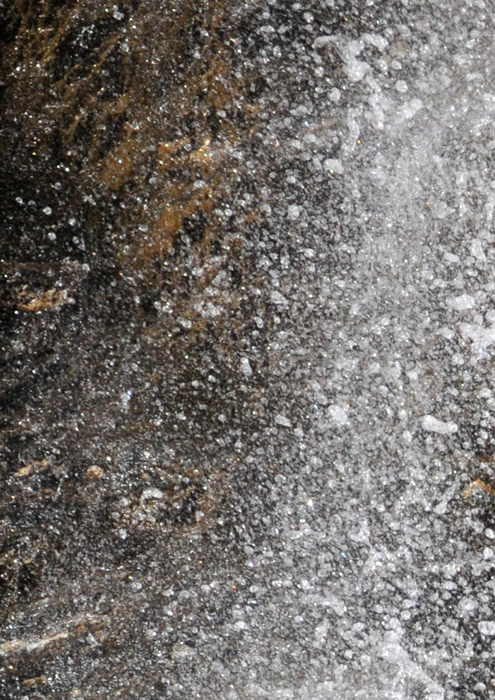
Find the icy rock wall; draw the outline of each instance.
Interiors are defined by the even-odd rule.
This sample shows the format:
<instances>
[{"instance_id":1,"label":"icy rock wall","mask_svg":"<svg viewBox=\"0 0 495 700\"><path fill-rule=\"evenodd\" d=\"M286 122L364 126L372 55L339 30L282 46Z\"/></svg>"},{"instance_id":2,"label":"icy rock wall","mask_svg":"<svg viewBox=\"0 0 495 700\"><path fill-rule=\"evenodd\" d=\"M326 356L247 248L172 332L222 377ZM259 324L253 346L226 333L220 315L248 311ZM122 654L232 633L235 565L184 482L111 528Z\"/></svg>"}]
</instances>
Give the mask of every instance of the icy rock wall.
<instances>
[{"instance_id":1,"label":"icy rock wall","mask_svg":"<svg viewBox=\"0 0 495 700\"><path fill-rule=\"evenodd\" d=\"M287 681L262 682L248 660L246 674L254 679L247 692L237 691L231 697L331 697L416 698L493 697L495 692L490 667L493 588L491 584L493 506L491 437L493 429L492 319L492 171L493 11L487 3L401 3L314 4L300 9L309 39L279 50L286 55L286 111L273 128L285 159L285 205L287 228L306 257L299 276L272 272L279 294L287 300L276 343L286 393L282 397L276 431L292 430L291 448L274 490L271 535L251 564L259 573L265 603L263 622L245 644L249 650L255 639L261 675L287 676ZM347 15L338 29L325 22L325 12L340 9ZM276 52L277 23L266 19ZM304 681L296 682L298 664Z\"/></svg>"},{"instance_id":2,"label":"icy rock wall","mask_svg":"<svg viewBox=\"0 0 495 700\"><path fill-rule=\"evenodd\" d=\"M12 322L10 342L17 359L40 335L58 332L55 314L82 314L56 351L58 359L79 339L84 371L65 384L43 354L29 351L29 369L42 370L38 391L8 404L9 430L18 419L23 430L6 441L8 489L4 522L5 631L0 648L8 663L2 681L13 698L50 692L53 697L226 698L337 698L444 699L495 697L491 665L493 634L493 501L495 488L491 438L493 427L493 188L494 10L486 2L272 2L230 6L213 46L207 46L218 16L188 5L173 66L178 78L172 92L182 117L170 116L171 101L139 89L135 101L140 129L150 108L162 104L162 118L154 112L137 151L137 162L122 181L107 170L108 158L123 156L120 143L100 158L85 152L89 182L100 182L107 213L88 230L109 231L99 255L115 273L97 279L99 294L89 316L77 296L91 262L83 258L52 274L55 292L35 278L40 290L21 287L23 269L9 303L22 318ZM128 74L139 76L171 26L178 4L128 6L125 22L157 30L148 43L142 30ZM238 236L246 253L238 258L207 250L220 264L211 295L191 293L191 286L175 284L200 249L194 241L225 241ZM225 51L227 65L249 78L248 85L217 62L212 70L223 79L208 93L201 55ZM217 336L226 304L236 312L239 332ZM201 89L223 125L213 127L197 106ZM228 189L211 203L202 187ZM173 260L181 240L185 241L177 279ZM141 148L152 135L153 147L141 165ZM172 126L164 138L155 131L161 119ZM23 264L37 256L36 240L25 234L32 247ZM203 267L196 262L191 277L205 281ZM129 229L122 255L118 243L128 219ZM156 183L144 176L155 158ZM140 197L152 213L129 205ZM190 43L192 64L179 62ZM228 112L241 95L243 112ZM182 92L183 77L199 80ZM129 266L137 256L145 275ZM68 295L55 295L60 278Z\"/></svg>"}]
</instances>

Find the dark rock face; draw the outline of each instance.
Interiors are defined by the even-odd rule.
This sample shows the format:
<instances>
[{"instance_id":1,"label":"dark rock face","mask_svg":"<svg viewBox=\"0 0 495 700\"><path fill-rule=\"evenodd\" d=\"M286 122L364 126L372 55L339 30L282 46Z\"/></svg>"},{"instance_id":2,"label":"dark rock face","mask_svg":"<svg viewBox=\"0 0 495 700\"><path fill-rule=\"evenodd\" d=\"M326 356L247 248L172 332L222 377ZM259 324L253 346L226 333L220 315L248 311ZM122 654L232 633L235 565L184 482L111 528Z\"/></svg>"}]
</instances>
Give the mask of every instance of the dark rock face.
<instances>
[{"instance_id":1,"label":"dark rock face","mask_svg":"<svg viewBox=\"0 0 495 700\"><path fill-rule=\"evenodd\" d=\"M16 2L3 9L2 164L0 183L5 210L0 243L2 266L1 474L0 607L2 626L11 641L2 645L1 695L5 697L37 697L50 687L51 697L121 697L156 697L158 678L138 670L153 657L153 634L145 641L142 616L162 609L174 584L184 588L204 570L221 570L234 555L233 481L243 482L240 465L247 437L263 417L264 338L257 328L264 323L263 281L255 269L253 250L260 230L256 189L263 177L264 157L259 158L255 185L248 158L256 157L256 121L263 84L249 57L249 33L240 34L236 7L227 3L165 2L47 2ZM185 608L178 617L171 607L167 658L186 654L202 628L221 623L233 592L204 603L204 620L189 625ZM249 389L237 358L247 336L250 340ZM153 580L146 603L131 600ZM88 636L100 641L88 647Z\"/></svg>"},{"instance_id":2,"label":"dark rock face","mask_svg":"<svg viewBox=\"0 0 495 700\"><path fill-rule=\"evenodd\" d=\"M261 287L252 259L258 214L245 161L250 150L258 87L254 69L237 57L239 39L234 12L215 2L200 12L194 3L152 3L102 4L45 2L36 10L17 2L6 13L4 36L4 170L0 178L7 208L0 248L4 265L2 313L7 334L16 339L5 360L15 370L8 380L10 411L6 428L31 406L51 413L45 424L82 414L75 392L104 416L109 405L107 387L116 387L116 399L127 391L126 415L174 423L181 412L204 414L200 421L211 423L208 406L215 402L216 385L226 378L209 381L202 375L214 365L238 386L239 380L228 366L233 347L242 345L251 314L264 315ZM154 392L167 385L159 407ZM189 383L199 383L191 395Z\"/></svg>"}]
</instances>

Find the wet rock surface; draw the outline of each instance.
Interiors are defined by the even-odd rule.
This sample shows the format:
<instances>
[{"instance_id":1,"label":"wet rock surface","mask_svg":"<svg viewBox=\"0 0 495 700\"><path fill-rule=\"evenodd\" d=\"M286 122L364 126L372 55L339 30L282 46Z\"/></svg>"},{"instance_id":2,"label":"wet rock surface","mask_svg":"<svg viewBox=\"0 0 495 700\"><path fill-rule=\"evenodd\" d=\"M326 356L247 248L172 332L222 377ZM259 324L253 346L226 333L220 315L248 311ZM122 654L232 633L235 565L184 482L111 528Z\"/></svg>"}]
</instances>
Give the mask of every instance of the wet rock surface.
<instances>
[{"instance_id":1,"label":"wet rock surface","mask_svg":"<svg viewBox=\"0 0 495 700\"><path fill-rule=\"evenodd\" d=\"M0 696L11 698L434 698L495 698L492 669L494 494L492 153L493 147L493 13L485 2L277 2L54 2L27 2L2 3L1 149L0 186L5 210L0 238L1 407L0 422Z\"/></svg>"}]
</instances>

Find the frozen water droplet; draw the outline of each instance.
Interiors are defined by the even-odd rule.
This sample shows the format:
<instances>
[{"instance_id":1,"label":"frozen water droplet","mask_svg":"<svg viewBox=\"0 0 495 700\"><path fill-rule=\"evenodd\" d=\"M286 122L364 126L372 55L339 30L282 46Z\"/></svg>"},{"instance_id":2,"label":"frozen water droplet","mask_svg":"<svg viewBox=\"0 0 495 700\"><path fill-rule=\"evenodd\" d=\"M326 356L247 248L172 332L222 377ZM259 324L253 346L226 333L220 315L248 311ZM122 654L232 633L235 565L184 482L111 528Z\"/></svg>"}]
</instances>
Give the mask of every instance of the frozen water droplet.
<instances>
[{"instance_id":1,"label":"frozen water droplet","mask_svg":"<svg viewBox=\"0 0 495 700\"><path fill-rule=\"evenodd\" d=\"M463 294L456 297L451 297L447 299L447 303L450 308L457 311L461 311L470 309L475 306L475 300L473 296L467 294Z\"/></svg>"},{"instance_id":2,"label":"frozen water droplet","mask_svg":"<svg viewBox=\"0 0 495 700\"><path fill-rule=\"evenodd\" d=\"M123 410L129 410L130 406L130 402L132 398L133 394L133 390L129 390L121 393L120 397Z\"/></svg>"},{"instance_id":3,"label":"frozen water droplet","mask_svg":"<svg viewBox=\"0 0 495 700\"><path fill-rule=\"evenodd\" d=\"M182 642L179 642L173 645L171 653L172 658L177 661L184 661L188 660L193 657L195 653L194 649L190 646Z\"/></svg>"},{"instance_id":4,"label":"frozen water droplet","mask_svg":"<svg viewBox=\"0 0 495 700\"><path fill-rule=\"evenodd\" d=\"M293 204L288 207L287 214L288 218L292 221L296 221L300 216L301 212L301 207L297 205Z\"/></svg>"},{"instance_id":5,"label":"frozen water droplet","mask_svg":"<svg viewBox=\"0 0 495 700\"><path fill-rule=\"evenodd\" d=\"M249 361L248 358L244 357L240 360L241 369L242 373L247 377L248 377L252 376L253 372Z\"/></svg>"},{"instance_id":6,"label":"frozen water droplet","mask_svg":"<svg viewBox=\"0 0 495 700\"><path fill-rule=\"evenodd\" d=\"M426 415L422 418L421 422L423 429L427 431L442 434L453 434L457 432L458 428L457 424L453 422L448 422L442 421L430 415Z\"/></svg>"},{"instance_id":7,"label":"frozen water droplet","mask_svg":"<svg viewBox=\"0 0 495 700\"><path fill-rule=\"evenodd\" d=\"M324 166L326 170L332 174L343 174L343 166L341 161L337 159L326 159L324 162Z\"/></svg>"},{"instance_id":8,"label":"frozen water droplet","mask_svg":"<svg viewBox=\"0 0 495 700\"><path fill-rule=\"evenodd\" d=\"M486 620L478 622L478 628L481 634L489 636L495 636L495 620Z\"/></svg>"},{"instance_id":9,"label":"frozen water droplet","mask_svg":"<svg viewBox=\"0 0 495 700\"><path fill-rule=\"evenodd\" d=\"M336 423L340 425L346 425L349 420L347 410L343 407L336 404L328 406L328 416L332 422Z\"/></svg>"},{"instance_id":10,"label":"frozen water droplet","mask_svg":"<svg viewBox=\"0 0 495 700\"><path fill-rule=\"evenodd\" d=\"M163 491L157 488L150 487L144 490L141 496L140 500L142 504L149 500L159 500L163 499L164 495Z\"/></svg>"}]
</instances>

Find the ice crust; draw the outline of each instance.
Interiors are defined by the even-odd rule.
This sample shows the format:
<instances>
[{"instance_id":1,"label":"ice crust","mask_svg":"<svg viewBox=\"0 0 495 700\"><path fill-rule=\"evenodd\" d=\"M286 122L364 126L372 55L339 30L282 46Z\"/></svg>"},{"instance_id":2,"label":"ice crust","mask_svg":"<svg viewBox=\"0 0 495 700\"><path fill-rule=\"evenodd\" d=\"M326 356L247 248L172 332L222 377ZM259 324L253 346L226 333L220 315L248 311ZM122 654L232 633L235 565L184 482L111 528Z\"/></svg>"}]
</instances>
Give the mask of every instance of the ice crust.
<instances>
[{"instance_id":1,"label":"ice crust","mask_svg":"<svg viewBox=\"0 0 495 700\"><path fill-rule=\"evenodd\" d=\"M292 49L296 63L323 66L304 93L295 95L301 116L283 121L291 134L283 150L291 183L290 232L315 254L299 267L282 323L288 335L278 343L292 359L293 414L284 412L301 434L276 457L284 481L276 489L267 537L250 558L257 594L257 614L249 613L240 643L245 651L247 687L234 686L226 698L377 698L446 700L458 697L495 697L495 681L489 665L494 627L488 613L493 605L493 588L489 581L493 553L466 489L482 471L467 468L474 447L493 431L492 365L493 349L493 228L491 100L495 77L491 38L495 16L487 3L442 3L376 10L375 24L353 34L317 32L310 49ZM339 76L324 64L336 55L344 72ZM473 544L478 536L488 549L487 560ZM325 188L326 198L316 197L316 188ZM272 221L277 236L284 232Z\"/></svg>"}]
</instances>

